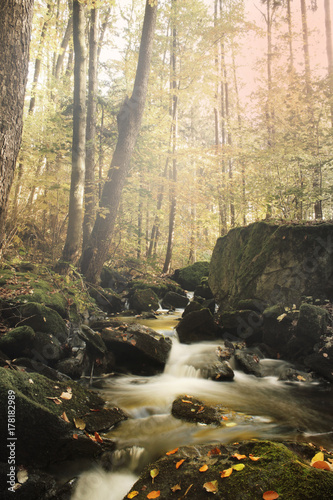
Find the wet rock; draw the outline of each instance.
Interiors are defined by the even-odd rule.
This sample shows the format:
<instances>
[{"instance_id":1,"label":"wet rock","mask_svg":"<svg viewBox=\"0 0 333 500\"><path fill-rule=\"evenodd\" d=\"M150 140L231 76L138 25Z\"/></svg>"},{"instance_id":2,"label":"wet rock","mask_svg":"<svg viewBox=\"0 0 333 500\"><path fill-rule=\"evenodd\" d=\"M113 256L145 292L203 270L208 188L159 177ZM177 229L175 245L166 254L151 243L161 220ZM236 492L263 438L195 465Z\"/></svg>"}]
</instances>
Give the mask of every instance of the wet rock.
<instances>
[{"instance_id":1,"label":"wet rock","mask_svg":"<svg viewBox=\"0 0 333 500\"><path fill-rule=\"evenodd\" d=\"M219 320L219 324L223 327L223 330L234 335L239 338L244 340L255 335L257 342L261 340L262 326L263 321L261 316L258 312L248 309L250 310L243 310L227 311L223 312L218 315Z\"/></svg>"},{"instance_id":2,"label":"wet rock","mask_svg":"<svg viewBox=\"0 0 333 500\"><path fill-rule=\"evenodd\" d=\"M102 270L100 278L101 280L101 287L105 289L110 289L117 293L121 293L128 287L129 279L128 277L111 268L105 265Z\"/></svg>"},{"instance_id":3,"label":"wet rock","mask_svg":"<svg viewBox=\"0 0 333 500\"><path fill-rule=\"evenodd\" d=\"M251 349L245 348L243 349L236 349L235 354L235 359L245 373L254 375L257 377L262 377L263 375L262 368L260 364L260 360L264 357L259 349Z\"/></svg>"},{"instance_id":4,"label":"wet rock","mask_svg":"<svg viewBox=\"0 0 333 500\"><path fill-rule=\"evenodd\" d=\"M102 330L102 338L108 350L114 354L115 370L121 372L143 375L151 375L162 372L165 366L171 347L171 340L149 328L138 325L129 325L123 324L118 327L109 327Z\"/></svg>"},{"instance_id":5,"label":"wet rock","mask_svg":"<svg viewBox=\"0 0 333 500\"><path fill-rule=\"evenodd\" d=\"M267 302L261 300L255 299L243 299L238 301L237 306L237 310L250 310L255 311L259 313L262 313L268 306Z\"/></svg>"},{"instance_id":6,"label":"wet rock","mask_svg":"<svg viewBox=\"0 0 333 500\"><path fill-rule=\"evenodd\" d=\"M201 304L195 300L194 300L190 302L189 302L187 306L185 308L182 314L182 317L186 316L189 313L195 311L197 311L203 308Z\"/></svg>"},{"instance_id":7,"label":"wet rock","mask_svg":"<svg viewBox=\"0 0 333 500\"><path fill-rule=\"evenodd\" d=\"M277 491L281 497L296 500L330 498L333 486L333 473L318 470L310 466L310 460L318 450L305 445L293 443L283 443L264 441L235 443L231 445L216 443L208 445L185 446L178 449L176 453L164 456L150 464L145 468L140 477L130 490L139 492L135 499L144 500L151 491L160 491L160 498L189 498L193 500L200 500L210 497L221 500L248 500L261 499L265 491ZM241 464L245 465L243 469L239 471L233 469L232 474L228 477L221 478L221 472ZM150 473L154 469L160 471L153 484ZM204 486L213 482L214 492L209 493ZM207 466L206 472L199 472L202 466ZM250 455L259 459L255 462L249 458ZM325 459L333 456L325 452ZM236 454L246 457L237 459ZM185 460L176 468L181 460Z\"/></svg>"},{"instance_id":8,"label":"wet rock","mask_svg":"<svg viewBox=\"0 0 333 500\"><path fill-rule=\"evenodd\" d=\"M146 311L156 311L159 307L159 301L157 296L154 291L148 288L144 290L136 290L133 295L131 299L131 307L139 313Z\"/></svg>"},{"instance_id":9,"label":"wet rock","mask_svg":"<svg viewBox=\"0 0 333 500\"><path fill-rule=\"evenodd\" d=\"M54 335L61 343L67 340L68 334L66 323L58 313L48 307L38 303L31 302L20 306L19 310L21 319L20 323L23 325L28 325L36 332L43 332Z\"/></svg>"},{"instance_id":10,"label":"wet rock","mask_svg":"<svg viewBox=\"0 0 333 500\"><path fill-rule=\"evenodd\" d=\"M164 309L179 308L185 308L189 302L189 299L186 297L177 293L169 291L164 297L161 304Z\"/></svg>"},{"instance_id":11,"label":"wet rock","mask_svg":"<svg viewBox=\"0 0 333 500\"><path fill-rule=\"evenodd\" d=\"M293 325L297 320L297 313L287 313L282 305L276 305L268 308L263 312L263 342L282 355L286 353L286 346L292 337L294 329Z\"/></svg>"},{"instance_id":12,"label":"wet rock","mask_svg":"<svg viewBox=\"0 0 333 500\"><path fill-rule=\"evenodd\" d=\"M205 308L200 310L190 312L184 316L177 326L176 329L181 343L191 343L206 340L211 340L216 338L218 330L213 317L209 309Z\"/></svg>"},{"instance_id":13,"label":"wet rock","mask_svg":"<svg viewBox=\"0 0 333 500\"><path fill-rule=\"evenodd\" d=\"M181 269L176 270L174 274L171 278L177 282L184 290L194 291L196 287L200 285L202 278L207 277L209 272L209 262L201 261L203 262L197 262Z\"/></svg>"},{"instance_id":14,"label":"wet rock","mask_svg":"<svg viewBox=\"0 0 333 500\"><path fill-rule=\"evenodd\" d=\"M8 332L0 338L0 350L4 352L11 359L13 359L20 356L24 356L25 352L30 352L31 346L35 338L35 333L33 329L29 326L21 326L13 329Z\"/></svg>"},{"instance_id":15,"label":"wet rock","mask_svg":"<svg viewBox=\"0 0 333 500\"><path fill-rule=\"evenodd\" d=\"M179 419L191 422L199 423L220 425L223 420L223 416L224 412L222 408L210 405L192 396L186 395L178 397L173 403L171 412L174 417Z\"/></svg>"},{"instance_id":16,"label":"wet rock","mask_svg":"<svg viewBox=\"0 0 333 500\"><path fill-rule=\"evenodd\" d=\"M86 325L81 325L81 332L78 333L81 339L86 343L87 349L93 357L103 356L107 353L107 348L100 334L96 332Z\"/></svg>"},{"instance_id":17,"label":"wet rock","mask_svg":"<svg viewBox=\"0 0 333 500\"><path fill-rule=\"evenodd\" d=\"M317 374L321 376L327 380L333 383L333 336L331 335L325 337L320 343L315 346L315 351L304 358L304 365L308 368L312 370Z\"/></svg>"},{"instance_id":18,"label":"wet rock","mask_svg":"<svg viewBox=\"0 0 333 500\"><path fill-rule=\"evenodd\" d=\"M308 304L301 304L299 312L299 317L297 325L296 334L297 337L307 344L311 344L313 345L320 340L321 335L326 331L327 325L327 320L328 316L326 310L320 307Z\"/></svg>"},{"instance_id":19,"label":"wet rock","mask_svg":"<svg viewBox=\"0 0 333 500\"><path fill-rule=\"evenodd\" d=\"M209 286L208 281L208 277L204 277L206 278L202 278L200 285L197 285L194 291L194 297L200 296L201 297L207 300L212 299L213 299L213 294Z\"/></svg>"},{"instance_id":20,"label":"wet rock","mask_svg":"<svg viewBox=\"0 0 333 500\"><path fill-rule=\"evenodd\" d=\"M16 367L23 368L27 372L35 372L40 374L52 380L57 381L65 381L71 378L64 373L62 373L51 367L46 365L39 361L33 359L25 358L17 358L14 363ZM66 359L62 362L67 361Z\"/></svg>"},{"instance_id":21,"label":"wet rock","mask_svg":"<svg viewBox=\"0 0 333 500\"><path fill-rule=\"evenodd\" d=\"M123 308L122 298L119 294L108 288L103 288L94 286L96 287L90 288L89 292L90 296L94 298L96 303L102 310L109 314L115 314L121 312Z\"/></svg>"},{"instance_id":22,"label":"wet rock","mask_svg":"<svg viewBox=\"0 0 333 500\"><path fill-rule=\"evenodd\" d=\"M104 432L116 425L120 422L128 419L130 417L124 411L116 407L111 408L105 408L95 412L91 412L86 414L82 416L82 418L86 424L86 429L89 433L100 432Z\"/></svg>"},{"instance_id":23,"label":"wet rock","mask_svg":"<svg viewBox=\"0 0 333 500\"><path fill-rule=\"evenodd\" d=\"M89 362L88 357L84 355L83 351L81 356L81 354L74 357L68 358L60 361L57 365L57 370L61 373L73 379L80 379L83 374L88 373L90 365Z\"/></svg>"}]
</instances>

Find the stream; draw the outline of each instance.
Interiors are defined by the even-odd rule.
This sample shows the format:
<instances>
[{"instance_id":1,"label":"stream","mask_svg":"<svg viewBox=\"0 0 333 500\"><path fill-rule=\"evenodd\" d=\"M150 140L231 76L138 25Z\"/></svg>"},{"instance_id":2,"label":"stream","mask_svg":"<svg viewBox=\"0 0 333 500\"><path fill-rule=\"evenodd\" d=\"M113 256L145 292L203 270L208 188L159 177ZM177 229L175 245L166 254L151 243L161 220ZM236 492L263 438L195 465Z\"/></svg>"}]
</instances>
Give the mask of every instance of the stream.
<instances>
[{"instance_id":1,"label":"stream","mask_svg":"<svg viewBox=\"0 0 333 500\"><path fill-rule=\"evenodd\" d=\"M267 359L261 361L267 375L261 379L233 368L236 376L232 382L221 382L203 379L199 371L191 367L191 361L205 356L207 361L221 342L205 342L189 345L179 343L174 329L181 312L170 315L161 315L156 319L141 321L133 320L171 337L173 342L172 349L164 373L151 377L129 375L109 378L96 382L101 395L109 406L118 406L128 412L132 417L104 435L117 443L117 449L110 457L110 473L98 467L83 473L71 500L86 500L94 498L101 500L122 500L137 479L143 467L168 451L179 446L213 443L227 443L255 438L260 439L293 440L309 442L332 450L333 444L333 408L332 387L315 383L278 381L279 372L286 361ZM222 426L186 423L171 416L171 406L176 396L191 395L208 403L223 405L226 409L225 414L228 418Z\"/></svg>"}]
</instances>

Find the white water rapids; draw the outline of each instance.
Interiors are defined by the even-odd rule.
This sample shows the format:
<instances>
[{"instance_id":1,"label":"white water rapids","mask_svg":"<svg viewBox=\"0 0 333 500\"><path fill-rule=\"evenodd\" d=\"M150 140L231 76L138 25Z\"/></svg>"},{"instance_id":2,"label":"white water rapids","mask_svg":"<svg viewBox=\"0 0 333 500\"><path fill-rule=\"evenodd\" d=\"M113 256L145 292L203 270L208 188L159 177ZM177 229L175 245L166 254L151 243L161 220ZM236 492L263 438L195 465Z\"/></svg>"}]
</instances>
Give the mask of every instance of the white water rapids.
<instances>
[{"instance_id":1,"label":"white water rapids","mask_svg":"<svg viewBox=\"0 0 333 500\"><path fill-rule=\"evenodd\" d=\"M173 345L164 373L152 377L124 376L106 379L100 392L109 406L118 406L133 416L105 435L117 443L117 451L110 457L111 473L98 468L83 473L71 500L122 500L131 488L143 467L169 450L187 444L226 443L248 439L289 439L311 441L328 447L333 445L332 422L333 403L331 389L319 385L301 382L289 383L278 381L279 370L284 362L277 360L262 360L267 376L260 379L236 370L233 382L218 382L201 378L200 370L196 370L191 364L198 365L195 360L212 357L218 344L210 342L188 345L180 344L171 329L176 320L164 317L161 324L159 320L153 320L147 325L164 334L172 334ZM172 402L180 395L192 395L206 403L223 405L226 409L227 421L221 426L186 423L173 417L171 413Z\"/></svg>"}]
</instances>

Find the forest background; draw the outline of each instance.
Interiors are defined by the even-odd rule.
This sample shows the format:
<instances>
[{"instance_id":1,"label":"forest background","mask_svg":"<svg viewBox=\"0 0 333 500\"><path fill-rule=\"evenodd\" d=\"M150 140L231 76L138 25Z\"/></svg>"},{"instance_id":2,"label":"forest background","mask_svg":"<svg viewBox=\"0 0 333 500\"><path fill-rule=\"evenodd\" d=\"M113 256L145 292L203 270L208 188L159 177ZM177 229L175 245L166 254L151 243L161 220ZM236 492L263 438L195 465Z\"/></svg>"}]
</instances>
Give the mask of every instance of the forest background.
<instances>
[{"instance_id":1,"label":"forest background","mask_svg":"<svg viewBox=\"0 0 333 500\"><path fill-rule=\"evenodd\" d=\"M146 104L143 119L121 198L108 256L113 262L129 258L146 259L165 272L199 260L209 260L216 238L234 227L266 218L293 221L332 219L333 67L330 0L159 0ZM35 0L30 52L29 75L25 101L23 138L8 210L4 254L55 262L61 257L65 242L68 221L72 166L74 64L72 0ZM86 104L96 103L93 121L95 132L91 135L87 132L86 157L92 165L91 175L86 177L85 211L92 202L92 216L107 217L98 203L118 138L117 116L126 97L131 95L136 73L145 7L143 0L80 1L85 19L84 42L89 67L86 80ZM96 71L90 64L94 47L98 62ZM97 76L94 93L89 90L93 72Z\"/></svg>"}]
</instances>

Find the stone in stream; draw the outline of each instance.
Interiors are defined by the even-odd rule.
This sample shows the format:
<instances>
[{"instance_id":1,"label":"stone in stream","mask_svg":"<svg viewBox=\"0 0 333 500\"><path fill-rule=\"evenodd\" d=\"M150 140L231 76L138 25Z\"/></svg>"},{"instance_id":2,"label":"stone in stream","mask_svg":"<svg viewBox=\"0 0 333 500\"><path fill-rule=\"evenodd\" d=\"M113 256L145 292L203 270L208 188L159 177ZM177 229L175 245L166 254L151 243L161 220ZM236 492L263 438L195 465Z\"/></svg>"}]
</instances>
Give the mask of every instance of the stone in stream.
<instances>
[{"instance_id":1,"label":"stone in stream","mask_svg":"<svg viewBox=\"0 0 333 500\"><path fill-rule=\"evenodd\" d=\"M222 421L223 423L225 410L220 407L208 404L192 396L186 395L181 395L173 403L171 413L175 418L190 422L220 425Z\"/></svg>"},{"instance_id":2,"label":"stone in stream","mask_svg":"<svg viewBox=\"0 0 333 500\"><path fill-rule=\"evenodd\" d=\"M164 309L179 308L185 308L189 302L188 298L175 292L169 291L164 297L161 304Z\"/></svg>"},{"instance_id":3,"label":"stone in stream","mask_svg":"<svg viewBox=\"0 0 333 500\"><path fill-rule=\"evenodd\" d=\"M311 467L311 460L318 451L315 447L299 443L282 443L266 441L247 441L227 445L219 443L205 445L185 446L173 450L168 454L149 464L143 471L139 479L130 489L129 494L136 491L135 498L139 500L146 499L153 491L160 492L151 498L171 499L176 498L199 500L210 498L221 500L247 500L262 499L264 491L277 491L281 498L293 500L318 500L331 498L333 489L333 473ZM152 484L152 469L159 471ZM332 459L332 454L324 451L325 459ZM224 471L228 471L229 476L222 477ZM123 498L132 498L130 495Z\"/></svg>"},{"instance_id":4,"label":"stone in stream","mask_svg":"<svg viewBox=\"0 0 333 500\"><path fill-rule=\"evenodd\" d=\"M191 311L185 315L176 327L180 342L189 344L195 342L214 339L218 336L219 330L209 309L203 307L203 309Z\"/></svg>"}]
</instances>

